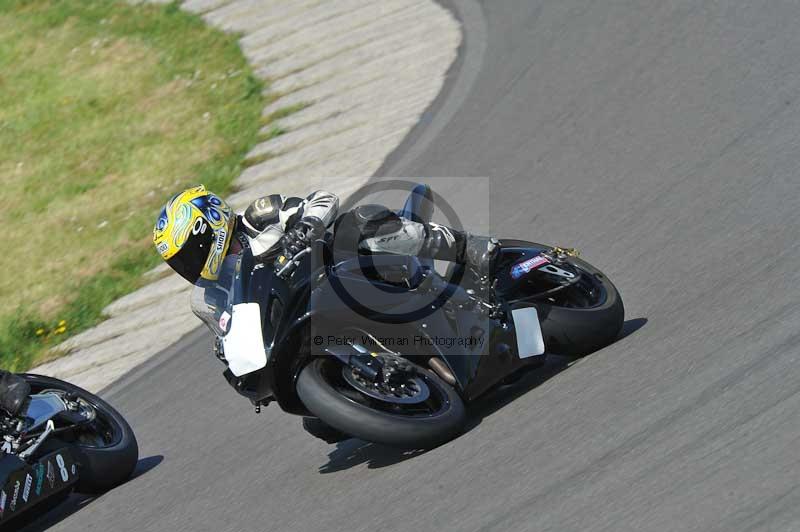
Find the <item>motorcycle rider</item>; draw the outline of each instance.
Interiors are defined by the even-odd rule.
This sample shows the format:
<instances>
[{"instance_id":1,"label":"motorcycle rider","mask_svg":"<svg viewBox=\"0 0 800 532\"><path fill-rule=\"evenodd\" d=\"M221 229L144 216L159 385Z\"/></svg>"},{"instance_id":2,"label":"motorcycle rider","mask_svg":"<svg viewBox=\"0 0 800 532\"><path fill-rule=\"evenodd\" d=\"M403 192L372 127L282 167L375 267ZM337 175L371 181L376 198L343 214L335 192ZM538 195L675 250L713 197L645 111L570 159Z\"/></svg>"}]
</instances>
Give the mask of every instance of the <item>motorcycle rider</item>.
<instances>
[{"instance_id":1,"label":"motorcycle rider","mask_svg":"<svg viewBox=\"0 0 800 532\"><path fill-rule=\"evenodd\" d=\"M275 194L262 197L251 203L240 217L223 200L200 185L175 194L161 210L154 228L154 243L158 252L171 268L199 288L193 295L193 312L214 330L224 334L227 321L223 312L228 297L215 286L225 257L249 248L257 262L271 265L280 251L291 257L325 234L327 228L335 222L334 245L352 251L414 255L466 264L479 283L488 283L494 259L500 250L496 239L477 236L433 223L416 221L402 217L381 205L362 205L338 217L338 197L328 192L318 190L303 198ZM302 422L306 431L330 444L348 437L318 419L305 417ZM428 187L421 187L421 195L430 202L431 196Z\"/></svg>"},{"instance_id":2,"label":"motorcycle rider","mask_svg":"<svg viewBox=\"0 0 800 532\"><path fill-rule=\"evenodd\" d=\"M223 260L228 253L237 253L248 246L257 262L272 262L279 251L294 255L325 234L327 228L336 222L336 246L345 245L362 252L406 254L466 264L478 280L486 281L490 275L493 261L499 250L496 239L475 235L430 222L420 222L404 218L380 205L362 205L338 217L338 197L328 192L318 190L303 198L285 196L277 194L261 197L250 204L240 217L223 200L200 185L174 195L160 212L154 230L154 243L157 250L170 267L194 285L199 279L216 280Z\"/></svg>"}]
</instances>

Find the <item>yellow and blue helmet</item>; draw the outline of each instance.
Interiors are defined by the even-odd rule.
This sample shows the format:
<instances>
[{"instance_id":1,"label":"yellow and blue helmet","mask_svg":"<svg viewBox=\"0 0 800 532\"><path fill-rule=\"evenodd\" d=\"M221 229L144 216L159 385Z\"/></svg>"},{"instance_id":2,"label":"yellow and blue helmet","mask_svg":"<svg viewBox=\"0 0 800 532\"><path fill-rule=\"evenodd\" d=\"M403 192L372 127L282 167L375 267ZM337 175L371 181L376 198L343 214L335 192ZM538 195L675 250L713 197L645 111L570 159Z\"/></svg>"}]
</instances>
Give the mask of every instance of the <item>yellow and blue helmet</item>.
<instances>
[{"instance_id":1,"label":"yellow and blue helmet","mask_svg":"<svg viewBox=\"0 0 800 532\"><path fill-rule=\"evenodd\" d=\"M160 212L154 228L153 240L158 252L171 268L194 284L199 278L214 280L218 278L221 265L230 245L236 221L236 217L230 207L219 197L207 191L204 186L200 185L186 190L172 197Z\"/></svg>"}]
</instances>

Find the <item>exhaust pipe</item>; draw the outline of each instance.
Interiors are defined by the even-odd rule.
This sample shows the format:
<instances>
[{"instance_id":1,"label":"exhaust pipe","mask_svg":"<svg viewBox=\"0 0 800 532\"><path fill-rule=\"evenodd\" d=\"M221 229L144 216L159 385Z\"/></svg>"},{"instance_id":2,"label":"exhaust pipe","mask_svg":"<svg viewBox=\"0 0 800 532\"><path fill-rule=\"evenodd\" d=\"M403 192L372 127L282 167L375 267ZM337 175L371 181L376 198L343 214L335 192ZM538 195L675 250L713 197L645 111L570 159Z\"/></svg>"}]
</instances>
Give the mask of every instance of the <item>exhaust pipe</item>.
<instances>
[{"instance_id":1,"label":"exhaust pipe","mask_svg":"<svg viewBox=\"0 0 800 532\"><path fill-rule=\"evenodd\" d=\"M456 379L455 377L449 368L441 359L436 357L431 357L428 362L429 367L443 380L448 384L452 386L456 385Z\"/></svg>"}]
</instances>

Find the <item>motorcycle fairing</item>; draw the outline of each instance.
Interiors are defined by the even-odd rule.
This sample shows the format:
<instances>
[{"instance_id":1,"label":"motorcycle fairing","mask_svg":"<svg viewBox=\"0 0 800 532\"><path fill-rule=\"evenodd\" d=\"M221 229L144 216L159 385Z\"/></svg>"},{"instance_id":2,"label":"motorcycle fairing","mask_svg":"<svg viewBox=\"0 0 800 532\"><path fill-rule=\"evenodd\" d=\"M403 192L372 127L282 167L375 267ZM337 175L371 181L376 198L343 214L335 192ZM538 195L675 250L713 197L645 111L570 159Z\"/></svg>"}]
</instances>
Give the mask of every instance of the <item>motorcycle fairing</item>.
<instances>
[{"instance_id":1,"label":"motorcycle fairing","mask_svg":"<svg viewBox=\"0 0 800 532\"><path fill-rule=\"evenodd\" d=\"M328 270L326 279L312 291L308 307L312 324L317 324L319 329L329 329L334 334L346 327L366 329L378 337L419 336L436 336L453 338L482 337L482 346L470 349L460 345L430 345L424 355L425 359L435 356L446 362L456 379L456 387L468 400L477 397L506 376L529 362L518 356L518 341L513 320L504 327L497 321L487 318L476 313L464 288L456 285L449 285L438 275L432 274L419 286L402 290L390 284L376 298L374 287L377 281L364 277L358 261L362 258L353 258L350 264L343 262ZM452 290L452 295L442 307L415 320L404 323L388 323L377 315L388 313L403 315L423 307L430 297L425 291L440 292L446 287ZM363 301L367 298L376 317L372 319L367 315L344 308L340 295L331 285L331 279L339 281L343 287L357 299ZM381 268L388 269L393 260L398 266L406 266L409 257L384 255L380 257ZM526 349L529 357L543 354L543 349ZM324 330L315 330L312 335L326 337ZM428 360L419 360L424 366ZM543 343L539 332L538 342Z\"/></svg>"},{"instance_id":2,"label":"motorcycle fairing","mask_svg":"<svg viewBox=\"0 0 800 532\"><path fill-rule=\"evenodd\" d=\"M64 447L42 457L33 464L29 464L16 456L12 455L3 455L0 459L0 526L54 494L69 488L76 483L79 477L79 464L69 447Z\"/></svg>"},{"instance_id":3,"label":"motorcycle fairing","mask_svg":"<svg viewBox=\"0 0 800 532\"><path fill-rule=\"evenodd\" d=\"M354 257L349 261L323 265L321 250L303 261L295 274L288 280L276 278L272 267L255 268L247 280L244 301L259 302L270 371L255 372L237 380L228 369L226 376L239 393L255 401L271 397L277 400L282 409L292 413L304 413L304 408L297 398L293 386L283 386L293 382L297 371L307 363L307 356L313 355L315 346L310 340L319 333L306 334L313 327L323 327L337 335L345 328L359 328L379 337L407 335L465 337L481 336L485 339L481 348L465 349L461 346L432 345L418 362L425 366L429 357L434 356L443 360L456 378L456 387L468 401L480 395L511 373L529 364L536 356L524 360L518 356L518 340L513 319L504 327L498 322L478 315L469 304L470 299L461 286L449 285L439 275L429 275L417 283L419 265L414 257L386 255L371 257L381 273L392 272L394 267L407 272L414 281L404 289L396 283L382 282L363 276L370 271L361 267L364 257ZM453 293L442 307L418 320L405 323L387 323L361 315L348 308L330 282L331 276L340 276L336 280L357 298L370 293L369 305L378 313L394 312L400 314L414 311L430 298L424 291L440 292L447 286ZM302 345L296 340L302 337L309 343ZM376 281L382 290L375 293Z\"/></svg>"}]
</instances>

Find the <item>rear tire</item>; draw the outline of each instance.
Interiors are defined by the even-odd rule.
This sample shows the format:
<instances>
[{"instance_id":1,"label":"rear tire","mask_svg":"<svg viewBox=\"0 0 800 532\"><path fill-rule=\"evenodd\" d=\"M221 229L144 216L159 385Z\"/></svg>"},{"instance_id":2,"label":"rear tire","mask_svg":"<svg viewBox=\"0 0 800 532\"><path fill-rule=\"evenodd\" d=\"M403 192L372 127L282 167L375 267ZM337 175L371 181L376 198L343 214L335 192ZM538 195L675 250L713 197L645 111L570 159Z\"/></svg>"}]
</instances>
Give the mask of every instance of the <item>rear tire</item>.
<instances>
[{"instance_id":1,"label":"rear tire","mask_svg":"<svg viewBox=\"0 0 800 532\"><path fill-rule=\"evenodd\" d=\"M462 430L466 417L463 402L454 389L429 371L417 367L418 374L442 397L442 408L434 414L426 417L404 416L365 406L343 395L329 382L328 372L337 370L342 366L339 361L325 357L314 360L301 371L297 381L297 393L308 410L327 424L342 432L364 440L404 449L421 449L434 447L452 439Z\"/></svg>"},{"instance_id":2,"label":"rear tire","mask_svg":"<svg viewBox=\"0 0 800 532\"><path fill-rule=\"evenodd\" d=\"M557 306L539 302L534 303L540 318L542 333L548 353L572 356L585 356L614 342L618 337L624 323L624 307L622 299L614 284L598 269L587 262L578 258L570 258L569 262L592 275L603 288L606 294L605 302L595 307L587 308L574 308ZM525 247L550 248L551 246L520 240L503 240L502 244L509 247Z\"/></svg>"},{"instance_id":3,"label":"rear tire","mask_svg":"<svg viewBox=\"0 0 800 532\"><path fill-rule=\"evenodd\" d=\"M130 478L138 461L138 444L131 428L124 418L109 404L95 395L75 385L51 377L29 374L21 374L31 386L34 394L39 390L50 389L63 390L76 395L93 405L96 410L105 417L109 425L113 428L115 441L107 447L92 447L76 442L68 443L75 452L81 467L76 491L86 493L97 493L106 491L121 484Z\"/></svg>"}]
</instances>

